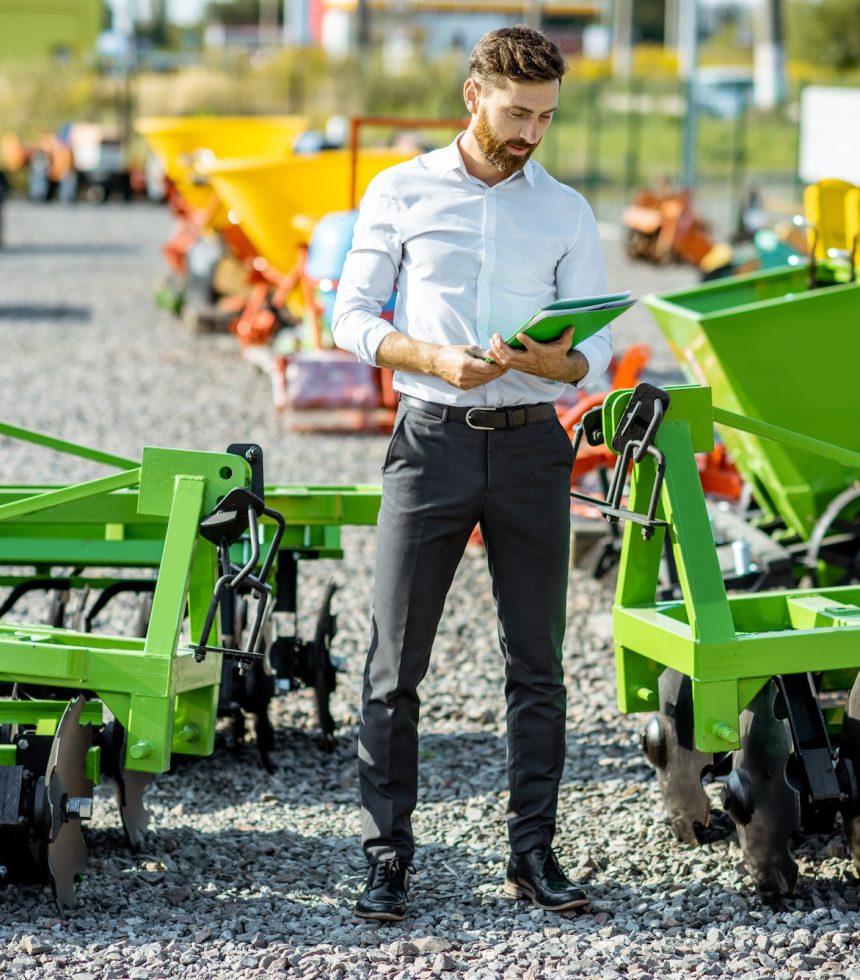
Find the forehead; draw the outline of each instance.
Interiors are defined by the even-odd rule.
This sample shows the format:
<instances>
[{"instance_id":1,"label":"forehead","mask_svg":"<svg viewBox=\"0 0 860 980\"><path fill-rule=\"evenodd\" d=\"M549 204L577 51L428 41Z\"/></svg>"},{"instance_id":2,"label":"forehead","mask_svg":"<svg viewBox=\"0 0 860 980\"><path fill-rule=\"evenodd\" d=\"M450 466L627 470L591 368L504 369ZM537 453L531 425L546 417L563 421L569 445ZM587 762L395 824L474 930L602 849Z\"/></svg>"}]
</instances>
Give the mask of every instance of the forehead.
<instances>
[{"instance_id":1,"label":"forehead","mask_svg":"<svg viewBox=\"0 0 860 980\"><path fill-rule=\"evenodd\" d=\"M488 90L487 97L500 106L509 107L516 106L540 113L556 109L560 87L559 80L517 81L501 78Z\"/></svg>"}]
</instances>

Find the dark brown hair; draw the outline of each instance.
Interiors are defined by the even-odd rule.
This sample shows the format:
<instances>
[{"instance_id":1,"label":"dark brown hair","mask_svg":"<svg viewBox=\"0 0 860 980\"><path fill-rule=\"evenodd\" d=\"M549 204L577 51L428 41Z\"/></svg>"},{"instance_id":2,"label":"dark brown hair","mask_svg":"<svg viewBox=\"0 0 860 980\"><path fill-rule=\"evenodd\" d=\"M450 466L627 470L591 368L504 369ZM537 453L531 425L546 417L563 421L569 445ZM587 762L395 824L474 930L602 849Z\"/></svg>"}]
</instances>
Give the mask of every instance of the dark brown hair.
<instances>
[{"instance_id":1,"label":"dark brown hair","mask_svg":"<svg viewBox=\"0 0 860 980\"><path fill-rule=\"evenodd\" d=\"M529 81L561 80L566 70L566 64L558 47L542 32L522 24L500 29L485 34L477 43L470 54L469 74L492 84L503 78L516 82Z\"/></svg>"}]
</instances>

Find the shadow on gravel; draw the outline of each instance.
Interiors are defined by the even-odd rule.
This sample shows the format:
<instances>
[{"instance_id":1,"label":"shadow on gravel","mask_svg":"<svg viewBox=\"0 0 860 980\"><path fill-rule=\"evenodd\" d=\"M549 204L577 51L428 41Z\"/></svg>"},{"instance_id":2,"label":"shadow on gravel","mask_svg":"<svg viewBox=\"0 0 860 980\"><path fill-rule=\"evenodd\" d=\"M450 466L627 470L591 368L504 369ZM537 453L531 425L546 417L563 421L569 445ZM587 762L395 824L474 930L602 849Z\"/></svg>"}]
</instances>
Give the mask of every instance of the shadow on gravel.
<instances>
[{"instance_id":1,"label":"shadow on gravel","mask_svg":"<svg viewBox=\"0 0 860 980\"><path fill-rule=\"evenodd\" d=\"M7 321L62 321L89 322L92 318L92 312L91 307L60 305L21 304L17 305L0 305L0 322Z\"/></svg>"}]
</instances>

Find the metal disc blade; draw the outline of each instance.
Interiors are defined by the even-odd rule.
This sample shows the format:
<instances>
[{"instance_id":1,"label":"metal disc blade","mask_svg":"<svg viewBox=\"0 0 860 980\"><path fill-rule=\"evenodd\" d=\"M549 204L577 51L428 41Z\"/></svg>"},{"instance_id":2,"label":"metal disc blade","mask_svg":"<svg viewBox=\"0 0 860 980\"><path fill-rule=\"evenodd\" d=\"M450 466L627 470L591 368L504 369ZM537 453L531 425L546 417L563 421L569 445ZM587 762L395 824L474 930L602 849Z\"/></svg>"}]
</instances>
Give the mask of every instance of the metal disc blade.
<instances>
[{"instance_id":1,"label":"metal disc blade","mask_svg":"<svg viewBox=\"0 0 860 980\"><path fill-rule=\"evenodd\" d=\"M786 778L786 767L793 748L788 722L775 714L775 702L779 694L773 682L768 682L742 714L740 720L741 749L733 753L733 769L742 771L749 793L751 814L747 823L737 823L739 843L760 898L769 904L778 901L781 895L794 893L799 870L789 848L790 837L800 829L800 796L789 784Z\"/></svg>"},{"instance_id":2,"label":"metal disc blade","mask_svg":"<svg viewBox=\"0 0 860 980\"><path fill-rule=\"evenodd\" d=\"M691 844L699 843L695 825L707 827L710 821L710 802L702 786L702 776L713 765L714 755L694 748L692 690L690 679L677 671L666 669L659 679L660 711L658 718L665 741L665 766L657 768L658 784L672 829L678 839Z\"/></svg>"},{"instance_id":3,"label":"metal disc blade","mask_svg":"<svg viewBox=\"0 0 860 980\"><path fill-rule=\"evenodd\" d=\"M81 833L80 820L66 820L63 807L65 797L92 797L92 783L85 774L86 754L92 743L92 725L80 726L80 719L85 703L84 696L78 696L66 709L56 730L46 770L46 782L50 820L47 854L52 887L60 911L77 906L74 888L75 878L86 870L87 852Z\"/></svg>"},{"instance_id":4,"label":"metal disc blade","mask_svg":"<svg viewBox=\"0 0 860 980\"><path fill-rule=\"evenodd\" d=\"M115 782L115 797L122 822L131 850L135 852L142 847L144 834L149 824L149 814L144 805L143 798L145 791L153 779L152 774L128 770L122 765L120 773Z\"/></svg>"},{"instance_id":5,"label":"metal disc blade","mask_svg":"<svg viewBox=\"0 0 860 980\"><path fill-rule=\"evenodd\" d=\"M80 821L74 820L62 824L60 831L54 840L48 843L48 860L52 889L56 902L61 913L64 909L77 907L78 901L75 891L75 880L86 871L87 861L87 849L81 833Z\"/></svg>"}]
</instances>

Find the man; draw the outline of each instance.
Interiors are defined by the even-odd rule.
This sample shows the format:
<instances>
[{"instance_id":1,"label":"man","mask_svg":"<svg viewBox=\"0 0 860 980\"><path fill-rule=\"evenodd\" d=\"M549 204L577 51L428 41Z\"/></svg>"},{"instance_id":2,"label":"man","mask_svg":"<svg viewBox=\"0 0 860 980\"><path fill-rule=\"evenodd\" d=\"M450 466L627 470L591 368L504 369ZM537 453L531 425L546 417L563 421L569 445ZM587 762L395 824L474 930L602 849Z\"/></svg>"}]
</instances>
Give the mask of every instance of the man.
<instances>
[{"instance_id":1,"label":"man","mask_svg":"<svg viewBox=\"0 0 860 980\"><path fill-rule=\"evenodd\" d=\"M333 320L335 341L364 362L394 369L400 404L384 464L371 639L365 674L359 741L359 764L364 848L371 870L355 911L366 919L401 920L405 914L408 879L414 848L411 819L417 796L419 684L425 674L444 602L470 533L479 523L486 546L506 667L510 858L504 891L553 911L581 907L589 900L563 873L551 849L564 753L566 699L561 658L566 616L571 444L552 406L566 386L603 372L612 351L607 327L571 351L572 327L555 342L541 344L521 337L525 350L515 350L501 340L553 299L606 292L603 259L594 217L583 198L530 159L555 113L565 63L557 47L539 32L521 25L488 33L473 49L463 95L472 120L452 144L385 171L372 182L365 195L340 284ZM393 325L378 318L395 285L397 296Z\"/></svg>"}]
</instances>

